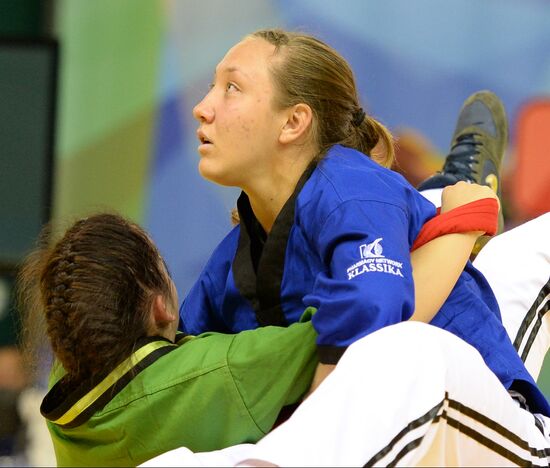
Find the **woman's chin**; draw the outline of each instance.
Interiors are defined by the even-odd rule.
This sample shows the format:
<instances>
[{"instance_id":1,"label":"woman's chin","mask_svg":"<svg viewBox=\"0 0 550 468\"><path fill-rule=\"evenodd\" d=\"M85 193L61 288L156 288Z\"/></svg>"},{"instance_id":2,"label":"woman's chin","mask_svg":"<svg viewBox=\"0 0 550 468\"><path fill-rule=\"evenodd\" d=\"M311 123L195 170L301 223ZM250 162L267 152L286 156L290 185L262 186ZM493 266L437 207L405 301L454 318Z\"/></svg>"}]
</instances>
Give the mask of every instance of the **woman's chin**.
<instances>
[{"instance_id":1,"label":"woman's chin","mask_svg":"<svg viewBox=\"0 0 550 468\"><path fill-rule=\"evenodd\" d=\"M205 179L216 184L224 186L234 186L227 174L223 171L217 170L207 161L205 159L201 159L199 163L198 169L201 176Z\"/></svg>"}]
</instances>

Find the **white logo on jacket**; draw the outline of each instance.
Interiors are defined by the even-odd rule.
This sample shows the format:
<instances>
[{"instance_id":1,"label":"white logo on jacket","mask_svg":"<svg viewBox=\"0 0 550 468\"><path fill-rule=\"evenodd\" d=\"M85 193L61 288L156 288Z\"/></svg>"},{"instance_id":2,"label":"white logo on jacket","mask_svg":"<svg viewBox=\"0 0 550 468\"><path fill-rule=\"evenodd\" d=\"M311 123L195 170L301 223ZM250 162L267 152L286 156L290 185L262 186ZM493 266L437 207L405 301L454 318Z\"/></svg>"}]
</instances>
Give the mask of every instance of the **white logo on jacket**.
<instances>
[{"instance_id":1,"label":"white logo on jacket","mask_svg":"<svg viewBox=\"0 0 550 468\"><path fill-rule=\"evenodd\" d=\"M381 244L382 238L378 238L370 244L363 244L359 246L360 261L350 266L347 270L348 280L350 280L365 273L384 273L403 277L402 270L403 266L402 263L389 259L382 255L383 249Z\"/></svg>"},{"instance_id":2,"label":"white logo on jacket","mask_svg":"<svg viewBox=\"0 0 550 468\"><path fill-rule=\"evenodd\" d=\"M383 249L380 242L383 238L378 238L373 242L369 244L364 244L359 247L360 254L362 259L368 258L381 257L385 257L382 255Z\"/></svg>"}]
</instances>

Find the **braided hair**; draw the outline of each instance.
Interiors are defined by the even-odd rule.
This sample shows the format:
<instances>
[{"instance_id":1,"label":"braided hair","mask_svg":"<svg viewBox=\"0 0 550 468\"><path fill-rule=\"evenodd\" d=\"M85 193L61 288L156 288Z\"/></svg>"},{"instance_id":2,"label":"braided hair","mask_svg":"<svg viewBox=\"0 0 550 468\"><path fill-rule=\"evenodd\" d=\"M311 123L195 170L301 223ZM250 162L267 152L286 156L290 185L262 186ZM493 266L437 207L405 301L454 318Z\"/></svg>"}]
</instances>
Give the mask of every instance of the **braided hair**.
<instances>
[{"instance_id":1,"label":"braided hair","mask_svg":"<svg viewBox=\"0 0 550 468\"><path fill-rule=\"evenodd\" d=\"M21 303L30 304L42 314L46 324L46 331L55 356L63 366L69 379L79 381L114 367L132 353L137 340L147 334L148 312L155 294L162 294L170 298L170 287L165 266L156 248L145 232L137 225L117 215L111 214L98 214L75 222L53 246L43 245L27 257L18 278ZM35 297L34 301L28 301L28 297Z\"/></svg>"}]
</instances>

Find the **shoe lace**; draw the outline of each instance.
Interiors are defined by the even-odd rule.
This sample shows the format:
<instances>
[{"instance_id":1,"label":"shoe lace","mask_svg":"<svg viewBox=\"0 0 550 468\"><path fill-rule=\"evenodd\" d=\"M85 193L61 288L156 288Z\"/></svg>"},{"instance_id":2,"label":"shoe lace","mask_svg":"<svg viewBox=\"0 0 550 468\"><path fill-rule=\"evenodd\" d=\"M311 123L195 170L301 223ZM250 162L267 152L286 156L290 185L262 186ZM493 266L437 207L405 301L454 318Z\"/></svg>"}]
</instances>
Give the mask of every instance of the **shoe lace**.
<instances>
[{"instance_id":1,"label":"shoe lace","mask_svg":"<svg viewBox=\"0 0 550 468\"><path fill-rule=\"evenodd\" d=\"M481 143L475 139L475 136L480 134L475 132L463 134L457 137L456 143L453 145L444 165L443 172L454 175L459 180L463 180L473 182L474 166L478 161L479 152L477 148Z\"/></svg>"}]
</instances>

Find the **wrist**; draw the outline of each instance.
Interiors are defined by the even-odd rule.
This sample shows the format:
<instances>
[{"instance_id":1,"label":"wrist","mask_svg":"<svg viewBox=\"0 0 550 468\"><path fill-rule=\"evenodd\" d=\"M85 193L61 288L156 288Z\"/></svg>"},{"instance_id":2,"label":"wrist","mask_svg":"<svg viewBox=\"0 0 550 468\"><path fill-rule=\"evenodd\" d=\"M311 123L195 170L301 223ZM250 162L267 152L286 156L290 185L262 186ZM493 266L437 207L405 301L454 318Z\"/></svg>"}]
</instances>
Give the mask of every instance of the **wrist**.
<instances>
[{"instance_id":1,"label":"wrist","mask_svg":"<svg viewBox=\"0 0 550 468\"><path fill-rule=\"evenodd\" d=\"M414 242L411 250L418 248L427 242L441 235L455 233L471 233L479 237L484 234L493 235L497 232L498 224L498 214L499 208L497 199L491 198L487 198L478 200L458 207L444 213L440 213L425 223Z\"/></svg>"}]
</instances>

